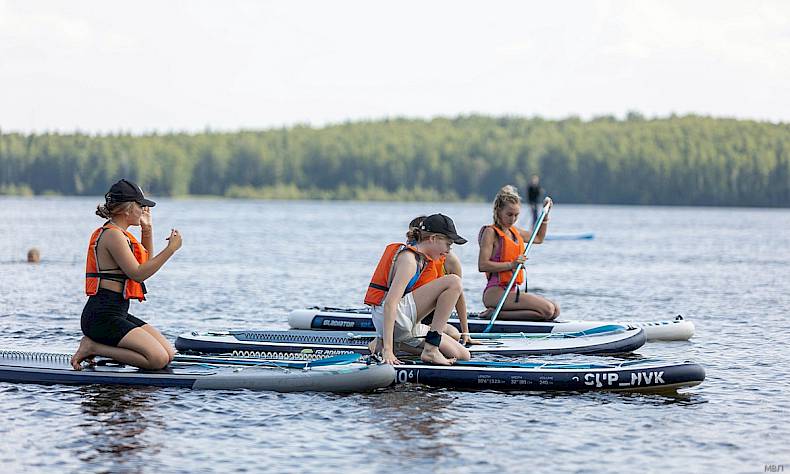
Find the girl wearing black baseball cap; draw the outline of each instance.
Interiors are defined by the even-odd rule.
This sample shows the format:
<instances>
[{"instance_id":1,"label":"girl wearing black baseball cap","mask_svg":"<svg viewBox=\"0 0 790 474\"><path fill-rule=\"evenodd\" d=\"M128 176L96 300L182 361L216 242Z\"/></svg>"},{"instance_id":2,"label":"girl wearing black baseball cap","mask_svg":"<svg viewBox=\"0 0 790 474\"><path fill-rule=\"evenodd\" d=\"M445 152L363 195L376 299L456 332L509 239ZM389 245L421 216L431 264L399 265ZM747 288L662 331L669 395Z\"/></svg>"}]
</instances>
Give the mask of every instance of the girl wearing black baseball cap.
<instances>
[{"instance_id":1,"label":"girl wearing black baseball cap","mask_svg":"<svg viewBox=\"0 0 790 474\"><path fill-rule=\"evenodd\" d=\"M468 360L471 354L465 347L451 337L442 333L453 309L462 293L461 279L455 274L438 275L434 261L448 254L453 243L463 244L467 241L459 236L451 219L441 214L435 214L425 218L417 229L412 230L413 245L393 242L387 246L376 268L365 297L365 304L372 306L373 321L378 336L382 341L382 356L385 362L392 364L401 364L395 355L395 342L421 351L420 358L425 362L449 366L458 359ZM420 322L433 310L434 314L429 328Z\"/></svg>"},{"instance_id":2,"label":"girl wearing black baseball cap","mask_svg":"<svg viewBox=\"0 0 790 474\"><path fill-rule=\"evenodd\" d=\"M472 338L469 333L467 308L464 293L462 292L456 304L455 308L461 328L461 332L449 322L442 332L465 345L479 343ZM459 258L451 251L434 261L435 271L438 276L443 276L447 274L454 274L462 279L462 266ZM409 223L409 229L406 235L407 243L412 245L416 243L415 238L415 230L418 230L427 216L423 215L415 218ZM429 316L423 321L428 321L433 318Z\"/></svg>"},{"instance_id":3,"label":"girl wearing black baseball cap","mask_svg":"<svg viewBox=\"0 0 790 474\"><path fill-rule=\"evenodd\" d=\"M150 208L156 204L145 197L140 187L128 180L121 180L112 186L105 196L105 203L97 207L96 214L108 220L90 237L86 262L86 293L89 297L81 316L81 327L84 334L78 349L70 361L75 370L80 370L82 362L98 355L111 358L122 363L145 369L161 369L172 361L175 350L156 328L128 313L130 299L144 301L146 290L143 281L158 271L167 260L182 246L181 234L176 229L172 229L167 247L153 258L152 223ZM131 226L140 226L142 231L142 244L127 229Z\"/></svg>"},{"instance_id":4,"label":"girl wearing black baseball cap","mask_svg":"<svg viewBox=\"0 0 790 474\"><path fill-rule=\"evenodd\" d=\"M483 302L487 309L481 316L491 312L502 298L516 267L527 260L524 256L525 242L529 241L532 232L516 226L521 207L521 200L515 187L509 185L503 187L498 193L494 201L493 224L483 227L479 234L480 247L479 252L478 269L486 275L487 283L483 293ZM526 282L526 270L522 269L517 276L515 283L507 297L498 316L501 319L543 321L551 321L561 314L559 305L552 301L519 289L519 284ZM544 240L549 220L547 215L537 233L533 243L540 244ZM551 199L547 197L544 205L551 204Z\"/></svg>"}]
</instances>

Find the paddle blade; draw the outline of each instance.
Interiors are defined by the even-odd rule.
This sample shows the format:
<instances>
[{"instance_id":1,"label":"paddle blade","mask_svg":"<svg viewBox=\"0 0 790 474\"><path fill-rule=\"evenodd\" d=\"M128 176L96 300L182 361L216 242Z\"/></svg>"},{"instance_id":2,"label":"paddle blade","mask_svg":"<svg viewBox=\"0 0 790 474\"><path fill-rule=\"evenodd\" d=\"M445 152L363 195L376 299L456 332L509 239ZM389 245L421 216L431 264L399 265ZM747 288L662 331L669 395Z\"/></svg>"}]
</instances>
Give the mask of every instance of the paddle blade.
<instances>
[{"instance_id":1,"label":"paddle blade","mask_svg":"<svg viewBox=\"0 0 790 474\"><path fill-rule=\"evenodd\" d=\"M620 332L628 329L627 327L620 325L612 324L604 325L591 328L586 330L580 331L576 334L583 335L598 335L607 333Z\"/></svg>"},{"instance_id":2,"label":"paddle blade","mask_svg":"<svg viewBox=\"0 0 790 474\"><path fill-rule=\"evenodd\" d=\"M344 365L353 363L358 361L363 355L355 353L351 353L349 354L342 354L335 356L327 358L310 361L307 365L308 367L312 367L334 365Z\"/></svg>"}]
</instances>

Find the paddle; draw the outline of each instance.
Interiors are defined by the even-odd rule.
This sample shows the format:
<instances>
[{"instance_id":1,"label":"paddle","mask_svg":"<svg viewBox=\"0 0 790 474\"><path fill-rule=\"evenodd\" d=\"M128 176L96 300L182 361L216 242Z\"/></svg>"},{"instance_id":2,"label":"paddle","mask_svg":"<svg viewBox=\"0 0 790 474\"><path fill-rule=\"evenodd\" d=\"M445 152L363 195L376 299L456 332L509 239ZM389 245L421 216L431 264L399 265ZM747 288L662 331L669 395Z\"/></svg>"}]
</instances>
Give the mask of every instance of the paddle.
<instances>
[{"instance_id":1,"label":"paddle","mask_svg":"<svg viewBox=\"0 0 790 474\"><path fill-rule=\"evenodd\" d=\"M530 339L563 338L575 338L596 335L618 333L628 329L628 327L620 324L601 324L600 326L596 326L583 330L572 332L529 333L522 332L504 333L469 333L471 337L481 339L505 339L509 338ZM371 340L375 338L375 333L359 333L349 332L344 334L350 339L355 340Z\"/></svg>"},{"instance_id":2,"label":"paddle","mask_svg":"<svg viewBox=\"0 0 790 474\"><path fill-rule=\"evenodd\" d=\"M483 331L484 334L490 332L505 302L507 297L515 282L517 276L523 267L523 263L519 263L515 270L513 272L510 280L494 312L492 313L491 320ZM546 204L541 211L536 222L529 240L522 255L527 256L532 246L537 234L551 206L550 204Z\"/></svg>"},{"instance_id":3,"label":"paddle","mask_svg":"<svg viewBox=\"0 0 790 474\"><path fill-rule=\"evenodd\" d=\"M505 339L510 338L533 339L545 339L549 338L553 339L572 338L576 338L597 335L619 333L628 329L626 326L615 324L605 324L600 326L596 326L588 329L574 332L531 333L470 333L471 337L479 339Z\"/></svg>"}]
</instances>

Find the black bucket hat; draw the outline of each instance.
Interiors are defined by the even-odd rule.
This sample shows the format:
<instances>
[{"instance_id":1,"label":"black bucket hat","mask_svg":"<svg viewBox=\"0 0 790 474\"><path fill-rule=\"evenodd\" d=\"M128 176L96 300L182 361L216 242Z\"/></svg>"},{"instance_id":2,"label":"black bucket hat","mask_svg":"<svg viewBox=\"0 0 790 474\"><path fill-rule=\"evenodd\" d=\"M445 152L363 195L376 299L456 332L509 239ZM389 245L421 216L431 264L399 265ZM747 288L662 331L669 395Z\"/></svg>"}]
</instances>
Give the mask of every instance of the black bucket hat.
<instances>
[{"instance_id":1,"label":"black bucket hat","mask_svg":"<svg viewBox=\"0 0 790 474\"><path fill-rule=\"evenodd\" d=\"M456 244L460 245L465 244L467 240L459 236L451 218L442 214L434 214L425 218L420 226L420 230L428 232L443 234L452 240Z\"/></svg>"},{"instance_id":2,"label":"black bucket hat","mask_svg":"<svg viewBox=\"0 0 790 474\"><path fill-rule=\"evenodd\" d=\"M141 188L136 184L122 178L121 180L112 185L108 193L105 194L106 203L135 202L145 207L154 207L156 203L146 198Z\"/></svg>"}]
</instances>

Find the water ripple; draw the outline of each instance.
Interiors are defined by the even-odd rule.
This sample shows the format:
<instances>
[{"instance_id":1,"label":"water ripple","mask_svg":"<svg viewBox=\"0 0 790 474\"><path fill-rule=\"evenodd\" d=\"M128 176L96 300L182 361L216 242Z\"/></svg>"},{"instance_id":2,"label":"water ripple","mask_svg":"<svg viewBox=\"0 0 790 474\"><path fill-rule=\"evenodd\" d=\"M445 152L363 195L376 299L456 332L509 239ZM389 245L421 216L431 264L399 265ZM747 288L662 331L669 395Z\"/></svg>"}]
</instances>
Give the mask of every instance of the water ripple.
<instances>
[{"instance_id":1,"label":"water ripple","mask_svg":"<svg viewBox=\"0 0 790 474\"><path fill-rule=\"evenodd\" d=\"M557 206L552 223L596 232L595 241L548 243L535 248L529 259L530 289L561 302L565 317L579 319L661 319L683 314L697 324L697 335L692 341L648 344L632 357L696 360L704 365L709 376L703 385L678 395L601 393L571 394L475 392L400 386L370 394L275 394L240 391L192 392L177 389L16 385L0 382L1 435L0 462L7 471L120 472L257 472L412 471L496 473L511 472L763 472L765 464L790 463L787 453L790 380L785 339L790 330L790 281L786 278L790 255L790 211L773 210L576 206ZM186 245L149 284L149 302L133 305L132 313L158 327L171 339L184 331L235 328L285 328L289 310L319 304L357 307L383 243L402 238L405 224L415 215L440 211L454 217L461 235L474 235L491 212L485 205L162 200L156 211L155 242L161 247L169 227L180 228ZM9 347L70 352L80 339L79 316L85 300L81 290L85 239L96 224L93 199L19 200L0 197L0 276L0 344ZM477 246L470 244L455 249L465 266L464 287L471 310L482 310L480 297L485 281L475 271ZM32 236L46 235L39 266L21 263ZM733 252L743 233L732 224L747 220L756 241ZM307 228L310 238L299 243L282 237ZM553 361L575 360L575 356L556 356ZM24 205L26 213L8 211ZM678 229L677 222L696 223Z\"/></svg>"}]
</instances>

